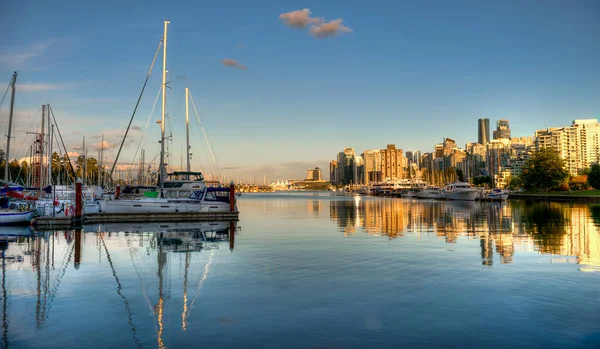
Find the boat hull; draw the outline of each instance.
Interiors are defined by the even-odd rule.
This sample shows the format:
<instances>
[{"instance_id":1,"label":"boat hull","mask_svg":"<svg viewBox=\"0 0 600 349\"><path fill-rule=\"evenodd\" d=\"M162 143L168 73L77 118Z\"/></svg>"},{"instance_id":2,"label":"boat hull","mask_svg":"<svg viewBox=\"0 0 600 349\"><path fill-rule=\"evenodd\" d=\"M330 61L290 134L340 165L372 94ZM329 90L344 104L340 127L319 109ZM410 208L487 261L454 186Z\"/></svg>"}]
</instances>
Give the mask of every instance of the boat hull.
<instances>
[{"instance_id":1,"label":"boat hull","mask_svg":"<svg viewBox=\"0 0 600 349\"><path fill-rule=\"evenodd\" d=\"M441 194L442 193L431 193L423 192L419 192L415 194L415 197L419 199L441 199L443 198Z\"/></svg>"},{"instance_id":2,"label":"boat hull","mask_svg":"<svg viewBox=\"0 0 600 349\"><path fill-rule=\"evenodd\" d=\"M28 225L33 218L34 214L34 210L20 212L12 210L2 210L0 213L0 225Z\"/></svg>"},{"instance_id":3,"label":"boat hull","mask_svg":"<svg viewBox=\"0 0 600 349\"><path fill-rule=\"evenodd\" d=\"M141 200L105 200L100 202L100 210L104 213L155 213L200 212L230 212L230 207L229 203L218 202L210 203L205 201L189 200L151 200L153 199Z\"/></svg>"},{"instance_id":4,"label":"boat hull","mask_svg":"<svg viewBox=\"0 0 600 349\"><path fill-rule=\"evenodd\" d=\"M475 201L478 197L479 195L479 191L475 190L460 190L462 191L457 191L447 192L443 193L443 198L449 200Z\"/></svg>"}]
</instances>

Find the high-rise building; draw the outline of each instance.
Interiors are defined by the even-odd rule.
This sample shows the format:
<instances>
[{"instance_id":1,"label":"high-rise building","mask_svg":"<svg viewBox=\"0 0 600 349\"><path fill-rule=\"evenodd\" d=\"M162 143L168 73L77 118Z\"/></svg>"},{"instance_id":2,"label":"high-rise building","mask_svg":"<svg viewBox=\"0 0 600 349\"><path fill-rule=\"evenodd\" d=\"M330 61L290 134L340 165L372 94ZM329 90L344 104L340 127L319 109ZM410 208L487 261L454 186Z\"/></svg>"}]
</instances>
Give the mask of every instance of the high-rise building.
<instances>
[{"instance_id":1,"label":"high-rise building","mask_svg":"<svg viewBox=\"0 0 600 349\"><path fill-rule=\"evenodd\" d=\"M364 177L365 175L364 184L366 184L382 181L382 175L381 168L382 170L381 159L381 153L379 149L374 150L365 150L362 155L363 160L364 164Z\"/></svg>"},{"instance_id":2,"label":"high-rise building","mask_svg":"<svg viewBox=\"0 0 600 349\"><path fill-rule=\"evenodd\" d=\"M488 173L492 180L492 187L504 188L508 183L506 183L507 176L503 174L504 171L510 163L510 141L506 138L501 139L496 139L489 142L486 146L486 161Z\"/></svg>"},{"instance_id":3,"label":"high-rise building","mask_svg":"<svg viewBox=\"0 0 600 349\"><path fill-rule=\"evenodd\" d=\"M338 165L337 160L334 160L330 162L330 176L329 178L331 183L337 183L336 177L337 169Z\"/></svg>"},{"instance_id":4,"label":"high-rise building","mask_svg":"<svg viewBox=\"0 0 600 349\"><path fill-rule=\"evenodd\" d=\"M403 166L404 162L403 151L402 149L397 149L394 144L388 144L386 149L381 150L382 171L382 179L399 179L403 178L404 171Z\"/></svg>"},{"instance_id":5,"label":"high-rise building","mask_svg":"<svg viewBox=\"0 0 600 349\"><path fill-rule=\"evenodd\" d=\"M511 131L510 133L509 121L504 119L501 119L497 121L497 125L496 129L493 133L493 138L496 139L510 139Z\"/></svg>"},{"instance_id":6,"label":"high-rise building","mask_svg":"<svg viewBox=\"0 0 600 349\"><path fill-rule=\"evenodd\" d=\"M535 149L539 150L543 148L550 148L557 151L566 164L566 167L570 174L574 176L578 174L579 170L584 168L581 163L581 148L579 140L579 131L578 127L562 127L558 128L549 128L545 130L537 130L535 133Z\"/></svg>"},{"instance_id":7,"label":"high-rise building","mask_svg":"<svg viewBox=\"0 0 600 349\"><path fill-rule=\"evenodd\" d=\"M416 164L419 169L421 168L421 151L419 150L413 152L413 160L415 164Z\"/></svg>"},{"instance_id":8,"label":"high-rise building","mask_svg":"<svg viewBox=\"0 0 600 349\"><path fill-rule=\"evenodd\" d=\"M355 172L356 174L355 163L355 153L353 148L344 148L343 152L338 153L337 163L336 180L336 184L356 184Z\"/></svg>"},{"instance_id":9,"label":"high-rise building","mask_svg":"<svg viewBox=\"0 0 600 349\"><path fill-rule=\"evenodd\" d=\"M406 157L408 166L410 166L414 161L414 155L412 151L406 151L405 156Z\"/></svg>"},{"instance_id":10,"label":"high-rise building","mask_svg":"<svg viewBox=\"0 0 600 349\"><path fill-rule=\"evenodd\" d=\"M483 119L478 119L478 143L484 145L488 143L490 139L490 135L489 120L488 118L481 118Z\"/></svg>"},{"instance_id":11,"label":"high-rise building","mask_svg":"<svg viewBox=\"0 0 600 349\"><path fill-rule=\"evenodd\" d=\"M597 119L581 119L577 120L573 120L572 127L576 127L579 132L579 141L581 149L580 154L582 168L588 168L595 164L600 164L600 125Z\"/></svg>"}]
</instances>

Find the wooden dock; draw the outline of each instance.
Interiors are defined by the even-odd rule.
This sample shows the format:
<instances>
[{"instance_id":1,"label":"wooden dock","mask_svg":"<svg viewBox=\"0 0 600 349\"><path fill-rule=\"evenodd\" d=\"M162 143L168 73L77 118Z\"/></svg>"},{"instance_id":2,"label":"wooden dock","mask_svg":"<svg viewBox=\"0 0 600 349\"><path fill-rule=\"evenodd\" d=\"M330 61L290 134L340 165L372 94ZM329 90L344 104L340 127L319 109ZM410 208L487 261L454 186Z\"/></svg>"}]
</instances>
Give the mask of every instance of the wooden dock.
<instances>
[{"instance_id":1,"label":"wooden dock","mask_svg":"<svg viewBox=\"0 0 600 349\"><path fill-rule=\"evenodd\" d=\"M31 224L37 230L46 230L73 229L81 226L84 224L109 223L138 222L200 222L239 221L239 212L180 212L178 213L139 213L135 214L117 213L100 213L86 214L78 221L73 217L39 217L34 219Z\"/></svg>"}]
</instances>

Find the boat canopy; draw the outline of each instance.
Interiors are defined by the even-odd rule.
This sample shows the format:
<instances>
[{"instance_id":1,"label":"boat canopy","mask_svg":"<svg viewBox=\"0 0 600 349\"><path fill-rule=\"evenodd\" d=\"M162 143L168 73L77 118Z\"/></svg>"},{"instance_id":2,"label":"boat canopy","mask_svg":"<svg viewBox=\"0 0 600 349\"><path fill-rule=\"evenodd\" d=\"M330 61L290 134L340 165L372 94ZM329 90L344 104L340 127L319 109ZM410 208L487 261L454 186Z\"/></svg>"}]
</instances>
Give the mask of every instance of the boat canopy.
<instances>
[{"instance_id":1,"label":"boat canopy","mask_svg":"<svg viewBox=\"0 0 600 349\"><path fill-rule=\"evenodd\" d=\"M181 176L188 177L196 177L196 180L204 180L204 178L202 172L198 172L190 171L191 172L185 171L174 171L176 172L169 173L168 176L171 177L183 177Z\"/></svg>"}]
</instances>

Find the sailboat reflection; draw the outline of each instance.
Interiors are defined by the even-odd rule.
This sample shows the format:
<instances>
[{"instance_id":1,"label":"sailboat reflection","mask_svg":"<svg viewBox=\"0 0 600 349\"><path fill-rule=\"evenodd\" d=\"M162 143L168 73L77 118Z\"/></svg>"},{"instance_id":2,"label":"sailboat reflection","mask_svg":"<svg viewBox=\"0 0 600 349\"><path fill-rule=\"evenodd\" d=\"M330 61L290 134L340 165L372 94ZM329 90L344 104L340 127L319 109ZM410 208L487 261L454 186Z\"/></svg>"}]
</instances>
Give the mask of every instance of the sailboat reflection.
<instances>
[{"instance_id":1,"label":"sailboat reflection","mask_svg":"<svg viewBox=\"0 0 600 349\"><path fill-rule=\"evenodd\" d=\"M233 251L237 221L227 222L204 222L144 224L134 223L122 223L89 225L84 228L88 231L95 231L100 238L115 279L117 286L117 292L123 300L133 339L137 346L142 347L137 338L136 329L133 323L129 301L121 291L122 287L112 262L109 251L104 240L105 232L145 233L151 233L156 244L157 256L158 298L155 304L148 298L145 290L143 293L149 306L156 317L157 329L157 348L166 348L163 338L164 326L165 288L170 288L165 283L164 276L169 273L165 271L168 264L168 253L185 253L185 261L183 287L183 308L181 316L181 324L182 330L187 330L187 320L209 272L215 250L219 248L219 242L229 241L230 251ZM190 302L188 298L188 276L193 253L203 250L211 250L208 261L205 266L194 296ZM137 268L132 254L132 262L137 273ZM131 250L131 246L128 239L128 246Z\"/></svg>"}]
</instances>

